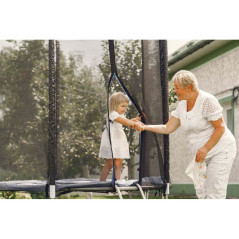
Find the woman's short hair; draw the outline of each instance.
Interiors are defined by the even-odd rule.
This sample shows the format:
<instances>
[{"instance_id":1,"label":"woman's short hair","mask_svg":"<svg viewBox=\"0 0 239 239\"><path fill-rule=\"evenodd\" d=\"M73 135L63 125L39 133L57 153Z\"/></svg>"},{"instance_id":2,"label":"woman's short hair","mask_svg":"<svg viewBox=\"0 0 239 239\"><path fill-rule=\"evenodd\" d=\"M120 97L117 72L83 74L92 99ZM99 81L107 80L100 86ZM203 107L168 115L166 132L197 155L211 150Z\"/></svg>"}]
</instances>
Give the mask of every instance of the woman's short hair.
<instances>
[{"instance_id":1,"label":"woman's short hair","mask_svg":"<svg viewBox=\"0 0 239 239\"><path fill-rule=\"evenodd\" d=\"M118 105L125 102L128 103L129 103L129 100L127 96L121 92L117 92L115 93L114 93L110 96L109 101L109 112L111 112L115 110L116 110Z\"/></svg>"},{"instance_id":2,"label":"woman's short hair","mask_svg":"<svg viewBox=\"0 0 239 239\"><path fill-rule=\"evenodd\" d=\"M184 70L182 70L178 71L173 77L172 80L173 82L178 81L185 89L190 83L192 86L192 90L194 91L199 89L198 86L198 82L195 76L192 72Z\"/></svg>"}]
</instances>

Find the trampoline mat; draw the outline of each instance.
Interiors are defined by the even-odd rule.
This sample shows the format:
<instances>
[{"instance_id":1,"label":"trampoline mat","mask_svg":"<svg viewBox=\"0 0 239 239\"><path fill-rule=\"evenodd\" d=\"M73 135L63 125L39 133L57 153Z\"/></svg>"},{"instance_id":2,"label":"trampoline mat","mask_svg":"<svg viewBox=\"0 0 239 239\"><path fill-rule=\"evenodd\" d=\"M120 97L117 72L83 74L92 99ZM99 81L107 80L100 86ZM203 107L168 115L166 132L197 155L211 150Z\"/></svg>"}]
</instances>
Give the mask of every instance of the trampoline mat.
<instances>
[{"instance_id":1,"label":"trampoline mat","mask_svg":"<svg viewBox=\"0 0 239 239\"><path fill-rule=\"evenodd\" d=\"M82 178L78 178L76 179L68 179L56 180L56 191L59 191L67 189L76 189L93 188L97 190L95 191L101 191L107 189L110 191L113 191L114 189L112 186L112 181L110 180L103 181L99 181L99 179L90 179ZM118 186L121 187L126 187L135 186L138 181L139 180L127 180L129 181L123 180L118 180L114 183Z\"/></svg>"},{"instance_id":2,"label":"trampoline mat","mask_svg":"<svg viewBox=\"0 0 239 239\"><path fill-rule=\"evenodd\" d=\"M75 189L90 189L88 190L93 189L92 192L95 191L102 192L109 191L114 191L114 189L112 186L112 180L100 181L99 182L99 179L76 178L78 179L68 179L56 180L56 192L61 191ZM141 186L146 189L147 188L151 189L155 188L156 189L163 188L165 185L164 180L160 177L144 177L146 178L142 178L142 182ZM132 187L137 186L135 185L139 183L139 179L133 179L131 180L118 180L114 183L119 187Z\"/></svg>"},{"instance_id":3,"label":"trampoline mat","mask_svg":"<svg viewBox=\"0 0 239 239\"><path fill-rule=\"evenodd\" d=\"M68 190L74 191L74 189L93 189L92 191L104 192L107 191L114 191L111 180L101 181L98 179L77 178L75 179L63 179L55 181L56 191L57 192ZM48 186L47 181L33 180L19 180L17 181L10 181L0 182L0 191L16 191L37 192L46 192L46 187ZM161 177L146 177L142 178L142 182L141 186L144 188L150 187L149 188L155 187L156 188L161 188L165 186L165 184ZM136 179L130 180L118 180L114 183L119 187L133 187L140 181Z\"/></svg>"},{"instance_id":4,"label":"trampoline mat","mask_svg":"<svg viewBox=\"0 0 239 239\"><path fill-rule=\"evenodd\" d=\"M46 192L47 181L33 180L20 180L18 181L10 181L0 182L0 191L19 191L36 192Z\"/></svg>"}]
</instances>

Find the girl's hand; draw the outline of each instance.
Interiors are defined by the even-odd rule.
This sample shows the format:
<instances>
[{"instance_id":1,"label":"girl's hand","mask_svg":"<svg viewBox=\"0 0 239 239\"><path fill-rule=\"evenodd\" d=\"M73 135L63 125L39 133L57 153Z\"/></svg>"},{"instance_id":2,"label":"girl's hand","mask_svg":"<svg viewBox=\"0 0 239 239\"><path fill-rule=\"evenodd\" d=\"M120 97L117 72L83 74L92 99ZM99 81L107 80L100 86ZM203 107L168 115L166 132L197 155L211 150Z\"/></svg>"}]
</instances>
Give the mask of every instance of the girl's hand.
<instances>
[{"instance_id":1,"label":"girl's hand","mask_svg":"<svg viewBox=\"0 0 239 239\"><path fill-rule=\"evenodd\" d=\"M198 162L203 162L205 159L207 155L208 151L208 149L204 146L198 150L196 154L196 158L195 161Z\"/></svg>"},{"instance_id":2,"label":"girl's hand","mask_svg":"<svg viewBox=\"0 0 239 239\"><path fill-rule=\"evenodd\" d=\"M130 125L129 128L134 129L140 130L139 129L138 123L139 124L143 124L143 123L135 118L131 119L132 122L133 120L133 125Z\"/></svg>"},{"instance_id":3,"label":"girl's hand","mask_svg":"<svg viewBox=\"0 0 239 239\"><path fill-rule=\"evenodd\" d=\"M139 116L134 118L131 120L137 121L141 121L141 116Z\"/></svg>"},{"instance_id":4,"label":"girl's hand","mask_svg":"<svg viewBox=\"0 0 239 239\"><path fill-rule=\"evenodd\" d=\"M133 125L133 129L138 130L140 132L142 132L144 129L144 124L142 122L138 123L140 122L135 122L134 127Z\"/></svg>"},{"instance_id":5,"label":"girl's hand","mask_svg":"<svg viewBox=\"0 0 239 239\"><path fill-rule=\"evenodd\" d=\"M143 122L140 121L135 119L132 119L132 121L138 123L142 125L144 125Z\"/></svg>"}]
</instances>

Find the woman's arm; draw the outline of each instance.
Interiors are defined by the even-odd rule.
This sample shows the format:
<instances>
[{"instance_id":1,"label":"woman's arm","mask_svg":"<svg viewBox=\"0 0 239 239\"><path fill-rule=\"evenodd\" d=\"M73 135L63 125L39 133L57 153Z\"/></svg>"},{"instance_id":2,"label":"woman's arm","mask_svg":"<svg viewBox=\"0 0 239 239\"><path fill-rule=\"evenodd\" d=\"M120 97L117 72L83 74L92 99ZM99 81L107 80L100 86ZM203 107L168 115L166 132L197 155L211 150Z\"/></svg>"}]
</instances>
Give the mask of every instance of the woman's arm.
<instances>
[{"instance_id":1,"label":"woman's arm","mask_svg":"<svg viewBox=\"0 0 239 239\"><path fill-rule=\"evenodd\" d=\"M208 152L216 145L222 136L225 131L225 128L224 123L222 118L219 119L215 121L209 121L213 126L215 128L213 133L210 138L204 146L197 151L196 158L196 162L204 161Z\"/></svg>"},{"instance_id":2,"label":"woman's arm","mask_svg":"<svg viewBox=\"0 0 239 239\"><path fill-rule=\"evenodd\" d=\"M161 134L169 134L175 131L180 125L180 120L177 118L173 116L171 116L168 122L164 125L145 125L143 126L143 130L145 130Z\"/></svg>"},{"instance_id":3,"label":"woman's arm","mask_svg":"<svg viewBox=\"0 0 239 239\"><path fill-rule=\"evenodd\" d=\"M209 151L216 145L224 133L225 132L225 128L224 123L222 118L219 119L215 121L210 121L210 122L213 126L215 128L213 133L209 140L205 145L205 146L208 150Z\"/></svg>"}]
</instances>

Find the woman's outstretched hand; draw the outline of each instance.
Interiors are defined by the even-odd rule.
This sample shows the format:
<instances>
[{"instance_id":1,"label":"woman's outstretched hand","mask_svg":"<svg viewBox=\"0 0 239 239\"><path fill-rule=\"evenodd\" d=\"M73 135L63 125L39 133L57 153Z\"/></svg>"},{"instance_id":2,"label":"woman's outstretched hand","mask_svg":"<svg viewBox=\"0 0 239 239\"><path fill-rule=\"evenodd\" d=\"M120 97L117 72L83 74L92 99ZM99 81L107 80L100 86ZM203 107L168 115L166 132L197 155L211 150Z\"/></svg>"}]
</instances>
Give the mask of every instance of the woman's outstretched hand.
<instances>
[{"instance_id":1,"label":"woman's outstretched hand","mask_svg":"<svg viewBox=\"0 0 239 239\"><path fill-rule=\"evenodd\" d=\"M140 132L144 131L144 124L140 121L136 121L132 120L134 121L134 125L131 127L130 128L137 130Z\"/></svg>"}]
</instances>

